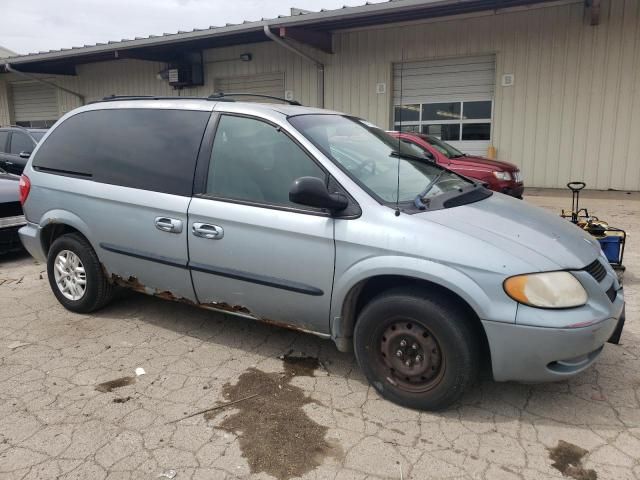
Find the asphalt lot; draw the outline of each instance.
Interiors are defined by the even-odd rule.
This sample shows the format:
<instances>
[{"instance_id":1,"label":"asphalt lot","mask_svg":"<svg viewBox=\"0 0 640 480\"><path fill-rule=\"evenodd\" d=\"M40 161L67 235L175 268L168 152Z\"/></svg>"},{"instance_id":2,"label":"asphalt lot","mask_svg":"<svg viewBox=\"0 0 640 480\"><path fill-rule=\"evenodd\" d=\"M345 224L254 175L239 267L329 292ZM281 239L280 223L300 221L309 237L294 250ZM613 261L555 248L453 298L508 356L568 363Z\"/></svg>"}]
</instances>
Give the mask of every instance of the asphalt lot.
<instances>
[{"instance_id":1,"label":"asphalt lot","mask_svg":"<svg viewBox=\"0 0 640 480\"><path fill-rule=\"evenodd\" d=\"M362 376L351 354L338 353L332 343L307 335L136 294L126 295L95 315L77 315L62 309L49 290L44 266L24 254L0 257L0 479L156 479L294 478L317 479L433 479L438 478L523 479L562 478L618 480L640 478L640 272L640 193L586 192L581 202L595 214L629 231L626 263L627 323L621 346L607 345L596 366L568 382L542 385L497 384L486 378L454 408L444 413L422 413L401 408L379 398ZM570 206L569 195L560 191L530 191L525 200L557 211ZM233 400L235 405L203 413L197 413ZM136 375L136 368L144 368L145 375ZM292 350L292 357L279 358Z\"/></svg>"}]
</instances>

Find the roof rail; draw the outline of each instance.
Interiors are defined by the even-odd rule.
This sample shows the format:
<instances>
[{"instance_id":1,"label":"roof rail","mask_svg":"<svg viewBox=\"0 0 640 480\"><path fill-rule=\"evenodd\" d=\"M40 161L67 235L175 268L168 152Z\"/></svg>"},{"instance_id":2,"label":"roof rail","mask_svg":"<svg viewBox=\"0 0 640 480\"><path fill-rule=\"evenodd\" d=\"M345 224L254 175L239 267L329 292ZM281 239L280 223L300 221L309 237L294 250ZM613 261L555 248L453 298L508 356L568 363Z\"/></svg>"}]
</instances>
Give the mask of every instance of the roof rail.
<instances>
[{"instance_id":1,"label":"roof rail","mask_svg":"<svg viewBox=\"0 0 640 480\"><path fill-rule=\"evenodd\" d=\"M245 92L228 93L222 92L218 92L211 95L207 98L211 100L221 100L227 97L238 97L242 96L251 97L263 98L281 101L290 105L297 106L302 106L302 104L295 100L290 100L283 98L275 96L261 94L257 94Z\"/></svg>"},{"instance_id":2,"label":"roof rail","mask_svg":"<svg viewBox=\"0 0 640 480\"><path fill-rule=\"evenodd\" d=\"M231 93L217 92L206 97L188 96L165 96L143 95L112 95L106 96L102 99L90 103L95 103L122 100L198 100L219 101L232 102L236 101L232 97L250 97L263 98L281 101L290 105L301 106L300 102L293 100L289 100L280 97L268 95L241 92Z\"/></svg>"},{"instance_id":3,"label":"roof rail","mask_svg":"<svg viewBox=\"0 0 640 480\"><path fill-rule=\"evenodd\" d=\"M123 100L215 100L208 97L186 96L165 96L143 95L110 95L104 97L100 100L95 101L90 103L96 103L112 101ZM226 99L222 100L218 99L214 99L220 101L234 101L231 99Z\"/></svg>"}]
</instances>

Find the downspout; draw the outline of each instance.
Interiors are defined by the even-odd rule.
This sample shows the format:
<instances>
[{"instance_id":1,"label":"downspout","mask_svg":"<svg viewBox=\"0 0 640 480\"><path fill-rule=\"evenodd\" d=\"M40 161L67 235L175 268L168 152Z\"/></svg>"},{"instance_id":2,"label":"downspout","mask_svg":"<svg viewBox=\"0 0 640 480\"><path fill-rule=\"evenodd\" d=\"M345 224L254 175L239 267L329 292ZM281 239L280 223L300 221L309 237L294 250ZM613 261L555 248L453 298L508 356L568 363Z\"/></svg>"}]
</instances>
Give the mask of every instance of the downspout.
<instances>
[{"instance_id":1,"label":"downspout","mask_svg":"<svg viewBox=\"0 0 640 480\"><path fill-rule=\"evenodd\" d=\"M585 6L590 8L590 22L591 26L596 26L600 24L601 8L601 0L585 0Z\"/></svg>"},{"instance_id":2,"label":"downspout","mask_svg":"<svg viewBox=\"0 0 640 480\"><path fill-rule=\"evenodd\" d=\"M56 83L43 79L27 73L16 70L8 63L4 63L4 67L7 71L24 77L53 87L59 90L63 91L76 97L81 101L81 105L85 105L85 97L81 94L56 84Z\"/></svg>"},{"instance_id":3,"label":"downspout","mask_svg":"<svg viewBox=\"0 0 640 480\"><path fill-rule=\"evenodd\" d=\"M324 69L325 67L323 63L309 55L300 49L274 34L270 29L268 25L264 25L264 32L267 37L283 47L293 52L299 56L312 63L316 66L317 70L318 93L319 105L320 108L324 108Z\"/></svg>"}]
</instances>

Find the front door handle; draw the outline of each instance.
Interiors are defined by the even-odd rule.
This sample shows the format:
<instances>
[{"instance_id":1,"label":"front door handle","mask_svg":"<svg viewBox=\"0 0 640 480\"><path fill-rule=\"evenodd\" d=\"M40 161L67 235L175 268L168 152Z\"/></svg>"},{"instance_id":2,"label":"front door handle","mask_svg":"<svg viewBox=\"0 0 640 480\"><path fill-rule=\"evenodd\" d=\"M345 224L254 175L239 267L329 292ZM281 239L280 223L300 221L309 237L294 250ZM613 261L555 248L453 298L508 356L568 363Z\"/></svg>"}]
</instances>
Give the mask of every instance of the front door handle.
<instances>
[{"instance_id":1,"label":"front door handle","mask_svg":"<svg viewBox=\"0 0 640 480\"><path fill-rule=\"evenodd\" d=\"M183 224L182 220L165 217L155 217L155 224L156 228L162 231L172 233L182 233Z\"/></svg>"},{"instance_id":2,"label":"front door handle","mask_svg":"<svg viewBox=\"0 0 640 480\"><path fill-rule=\"evenodd\" d=\"M194 223L192 227L193 234L198 237L209 239L214 239L218 240L223 238L224 234L224 231L222 227L215 225L208 224L202 223Z\"/></svg>"}]
</instances>

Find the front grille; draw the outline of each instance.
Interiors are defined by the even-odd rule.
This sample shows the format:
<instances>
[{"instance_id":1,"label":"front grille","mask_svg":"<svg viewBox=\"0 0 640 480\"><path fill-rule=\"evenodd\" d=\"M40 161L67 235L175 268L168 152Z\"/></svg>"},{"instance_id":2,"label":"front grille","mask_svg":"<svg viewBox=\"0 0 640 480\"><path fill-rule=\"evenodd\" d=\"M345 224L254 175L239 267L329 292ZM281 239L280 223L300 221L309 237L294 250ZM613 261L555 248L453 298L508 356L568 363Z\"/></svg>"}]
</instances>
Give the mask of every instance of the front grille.
<instances>
[{"instance_id":1,"label":"front grille","mask_svg":"<svg viewBox=\"0 0 640 480\"><path fill-rule=\"evenodd\" d=\"M604 266L599 259L597 259L583 269L592 276L598 283L602 281L606 276L606 270Z\"/></svg>"},{"instance_id":2,"label":"front grille","mask_svg":"<svg viewBox=\"0 0 640 480\"><path fill-rule=\"evenodd\" d=\"M21 206L19 202L7 202L5 203L0 203L0 218L18 216L23 215Z\"/></svg>"},{"instance_id":3,"label":"front grille","mask_svg":"<svg viewBox=\"0 0 640 480\"><path fill-rule=\"evenodd\" d=\"M617 292L613 285L606 293L611 302L614 302L617 295Z\"/></svg>"}]
</instances>

